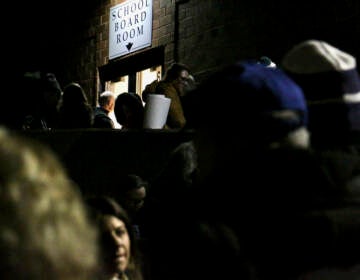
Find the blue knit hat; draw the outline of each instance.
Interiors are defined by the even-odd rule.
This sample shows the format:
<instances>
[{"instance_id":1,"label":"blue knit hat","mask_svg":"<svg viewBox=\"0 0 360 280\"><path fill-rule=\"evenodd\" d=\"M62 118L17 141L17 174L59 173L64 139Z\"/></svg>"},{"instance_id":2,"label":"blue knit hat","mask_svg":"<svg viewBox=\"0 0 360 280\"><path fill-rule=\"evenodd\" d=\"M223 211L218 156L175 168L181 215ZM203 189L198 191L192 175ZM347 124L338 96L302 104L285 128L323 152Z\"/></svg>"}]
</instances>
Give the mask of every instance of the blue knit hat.
<instances>
[{"instance_id":1,"label":"blue knit hat","mask_svg":"<svg viewBox=\"0 0 360 280\"><path fill-rule=\"evenodd\" d=\"M243 129L247 132L268 135L265 137L281 137L300 127L306 127L307 123L307 106L301 88L280 69L267 67L255 62L241 61L227 67L211 76L208 80L201 84L193 94L193 103L192 113L189 118L189 122L194 121L193 126L209 126L215 128L230 128ZM276 118L276 114L284 111L296 113L296 117L282 118Z\"/></svg>"},{"instance_id":2,"label":"blue knit hat","mask_svg":"<svg viewBox=\"0 0 360 280\"><path fill-rule=\"evenodd\" d=\"M307 100L310 112L310 127L316 127L316 130L323 130L343 129L360 130L360 79L357 71L356 60L353 56L333 46L326 42L318 40L306 40L296 45L287 52L284 57L281 64L284 71L294 79L301 87Z\"/></svg>"}]
</instances>

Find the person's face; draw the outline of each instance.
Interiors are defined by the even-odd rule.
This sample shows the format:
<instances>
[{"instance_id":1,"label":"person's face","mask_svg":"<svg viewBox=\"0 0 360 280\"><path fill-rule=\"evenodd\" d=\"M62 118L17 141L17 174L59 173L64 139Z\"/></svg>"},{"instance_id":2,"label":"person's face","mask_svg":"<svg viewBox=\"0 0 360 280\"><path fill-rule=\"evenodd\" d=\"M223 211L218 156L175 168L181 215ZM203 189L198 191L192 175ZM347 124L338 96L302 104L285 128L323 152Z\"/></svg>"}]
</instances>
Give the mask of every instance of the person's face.
<instances>
[{"instance_id":1,"label":"person's face","mask_svg":"<svg viewBox=\"0 0 360 280\"><path fill-rule=\"evenodd\" d=\"M134 214L140 210L144 205L144 201L146 197L146 188L143 186L129 191L128 191L126 195L126 201L124 206L128 209L129 213Z\"/></svg>"},{"instance_id":2,"label":"person's face","mask_svg":"<svg viewBox=\"0 0 360 280\"><path fill-rule=\"evenodd\" d=\"M114 111L115 103L115 98L113 97L111 97L109 101L108 108L107 108L109 112L113 112Z\"/></svg>"},{"instance_id":3,"label":"person's face","mask_svg":"<svg viewBox=\"0 0 360 280\"><path fill-rule=\"evenodd\" d=\"M182 70L179 75L178 79L176 79L174 85L177 90L178 90L179 96L184 96L186 93L186 88L188 87L189 79L189 72L186 70Z\"/></svg>"},{"instance_id":4,"label":"person's face","mask_svg":"<svg viewBox=\"0 0 360 280\"><path fill-rule=\"evenodd\" d=\"M101 233L102 249L104 260L104 262L109 273L122 273L127 269L131 255L130 254L130 248L131 244L129 235L126 227L123 221L116 217L111 215L106 215L102 218L101 225L102 229Z\"/></svg>"}]
</instances>

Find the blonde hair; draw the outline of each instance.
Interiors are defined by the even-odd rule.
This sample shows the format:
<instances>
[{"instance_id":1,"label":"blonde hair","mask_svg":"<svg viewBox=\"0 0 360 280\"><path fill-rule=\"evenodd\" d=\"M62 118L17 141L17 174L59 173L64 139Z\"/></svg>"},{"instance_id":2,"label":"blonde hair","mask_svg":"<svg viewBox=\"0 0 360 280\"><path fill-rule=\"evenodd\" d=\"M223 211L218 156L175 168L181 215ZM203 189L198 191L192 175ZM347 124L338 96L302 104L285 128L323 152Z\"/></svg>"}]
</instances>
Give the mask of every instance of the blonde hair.
<instances>
[{"instance_id":1,"label":"blonde hair","mask_svg":"<svg viewBox=\"0 0 360 280\"><path fill-rule=\"evenodd\" d=\"M88 219L85 206L81 194L74 183L70 180L61 163L50 149L34 140L28 139L0 127L0 246L0 278L5 279L88 279L93 276L97 268L97 258L98 250L96 246L97 232Z\"/></svg>"}]
</instances>

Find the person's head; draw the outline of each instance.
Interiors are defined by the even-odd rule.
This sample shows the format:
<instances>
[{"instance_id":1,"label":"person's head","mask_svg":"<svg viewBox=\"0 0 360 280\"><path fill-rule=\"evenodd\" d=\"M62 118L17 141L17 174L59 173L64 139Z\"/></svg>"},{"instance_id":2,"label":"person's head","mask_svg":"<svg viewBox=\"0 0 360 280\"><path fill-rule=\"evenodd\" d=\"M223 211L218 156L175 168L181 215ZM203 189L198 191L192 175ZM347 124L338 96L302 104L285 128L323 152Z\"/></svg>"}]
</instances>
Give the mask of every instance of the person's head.
<instances>
[{"instance_id":1,"label":"person's head","mask_svg":"<svg viewBox=\"0 0 360 280\"><path fill-rule=\"evenodd\" d=\"M292 47L284 56L282 60L282 67L287 74L299 84L303 91L306 98L309 109L309 129L312 135L323 133L328 140L327 133L336 131L336 136L340 137L350 130L360 130L360 81L355 57L339 49L324 41L316 40L306 40Z\"/></svg>"},{"instance_id":2,"label":"person's head","mask_svg":"<svg viewBox=\"0 0 360 280\"><path fill-rule=\"evenodd\" d=\"M166 72L164 79L166 81L171 82L176 89L180 97L185 96L188 91L192 89L192 87L194 84L194 79L192 75L190 75L190 71L189 67L184 64L178 63L173 63Z\"/></svg>"},{"instance_id":3,"label":"person's head","mask_svg":"<svg viewBox=\"0 0 360 280\"><path fill-rule=\"evenodd\" d=\"M55 74L51 73L44 73L42 76L42 90L44 103L46 107L52 109L56 109L58 105L62 95L62 90L60 85L57 79L56 78Z\"/></svg>"},{"instance_id":4,"label":"person's head","mask_svg":"<svg viewBox=\"0 0 360 280\"><path fill-rule=\"evenodd\" d=\"M37 110L31 113L35 115L43 115L49 112L53 112L57 110L58 104L61 98L62 92L61 86L56 78L55 74L47 72L36 71L34 72L25 72L22 78L22 85L25 96L24 102L26 102L26 105L30 107L30 110Z\"/></svg>"},{"instance_id":5,"label":"person's head","mask_svg":"<svg viewBox=\"0 0 360 280\"><path fill-rule=\"evenodd\" d=\"M81 85L77 83L73 82L68 84L67 84L64 89L62 99L62 105L71 107L73 106L77 106L80 104L88 103L87 97Z\"/></svg>"},{"instance_id":6,"label":"person's head","mask_svg":"<svg viewBox=\"0 0 360 280\"><path fill-rule=\"evenodd\" d=\"M193 99L187 106L192 110L187 119L190 124L196 128L195 143L198 154L200 173L204 173L206 165L209 169L211 163L217 164L226 163L230 157L236 157L250 151L256 151L283 146L288 146L306 149L309 145L309 136L306 128L307 122L307 106L301 88L280 69L266 67L260 64L246 61L241 61L224 68L211 76L198 87L193 95Z\"/></svg>"},{"instance_id":7,"label":"person's head","mask_svg":"<svg viewBox=\"0 0 360 280\"><path fill-rule=\"evenodd\" d=\"M88 219L85 205L78 187L68 177L63 166L50 149L34 140L25 138L0 128L0 230L0 278L5 279L84 279L90 279L97 269L98 264L97 235L96 229Z\"/></svg>"},{"instance_id":8,"label":"person's head","mask_svg":"<svg viewBox=\"0 0 360 280\"><path fill-rule=\"evenodd\" d=\"M195 183L198 170L197 152L194 145L195 144L191 141L181 143L179 146L178 146L171 152L169 160L165 169L169 176L174 178L172 179L177 181L176 182L184 188L190 188Z\"/></svg>"},{"instance_id":9,"label":"person's head","mask_svg":"<svg viewBox=\"0 0 360 280\"><path fill-rule=\"evenodd\" d=\"M124 207L132 218L144 205L147 193L148 182L138 175L134 174L128 174L121 177L119 181L119 185L116 191L115 195L120 204Z\"/></svg>"},{"instance_id":10,"label":"person's head","mask_svg":"<svg viewBox=\"0 0 360 280\"><path fill-rule=\"evenodd\" d=\"M134 129L142 128L143 124L144 114L144 107L140 96L134 93L128 92L124 92L117 96L115 103L114 113L117 121L124 128L130 128L128 129L136 128Z\"/></svg>"},{"instance_id":11,"label":"person's head","mask_svg":"<svg viewBox=\"0 0 360 280\"><path fill-rule=\"evenodd\" d=\"M114 94L110 91L104 91L106 92L102 92L99 97L99 106L104 109L108 111L108 112L112 112L114 110L115 104L115 98Z\"/></svg>"},{"instance_id":12,"label":"person's head","mask_svg":"<svg viewBox=\"0 0 360 280\"><path fill-rule=\"evenodd\" d=\"M94 222L98 225L100 232L100 240L101 254L103 269L103 273L109 276L122 276L124 273L128 275L138 273L139 269L137 261L138 253L129 217L125 209L124 209L113 199L107 196L93 196L95 197L90 197L86 200L90 214Z\"/></svg>"},{"instance_id":13,"label":"person's head","mask_svg":"<svg viewBox=\"0 0 360 280\"><path fill-rule=\"evenodd\" d=\"M180 144L172 150L164 167L159 174L159 176L153 181L154 185L151 189L152 194L156 193L156 196L164 202L174 203L175 200L183 201L193 190L197 182L198 171L198 164L197 153L193 141L188 141ZM171 201L168 197L172 197Z\"/></svg>"}]
</instances>

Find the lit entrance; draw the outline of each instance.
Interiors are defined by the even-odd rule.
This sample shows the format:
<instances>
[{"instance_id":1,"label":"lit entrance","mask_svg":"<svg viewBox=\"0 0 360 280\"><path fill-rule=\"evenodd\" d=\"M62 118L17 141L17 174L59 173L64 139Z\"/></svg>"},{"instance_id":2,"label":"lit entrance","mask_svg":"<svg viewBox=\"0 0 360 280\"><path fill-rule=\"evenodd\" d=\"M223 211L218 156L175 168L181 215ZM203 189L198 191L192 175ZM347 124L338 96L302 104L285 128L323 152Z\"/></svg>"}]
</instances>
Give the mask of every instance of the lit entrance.
<instances>
[{"instance_id":1,"label":"lit entrance","mask_svg":"<svg viewBox=\"0 0 360 280\"><path fill-rule=\"evenodd\" d=\"M113 92L116 97L120 94L127 92L137 93L142 98L142 93L146 86L155 80L160 80L163 74L164 48L162 47L157 47L130 57L121 59L122 60L111 61L106 65L99 68L100 79L102 91L108 90ZM109 115L114 121L116 127L119 128L121 127L116 121L114 114Z\"/></svg>"}]
</instances>

